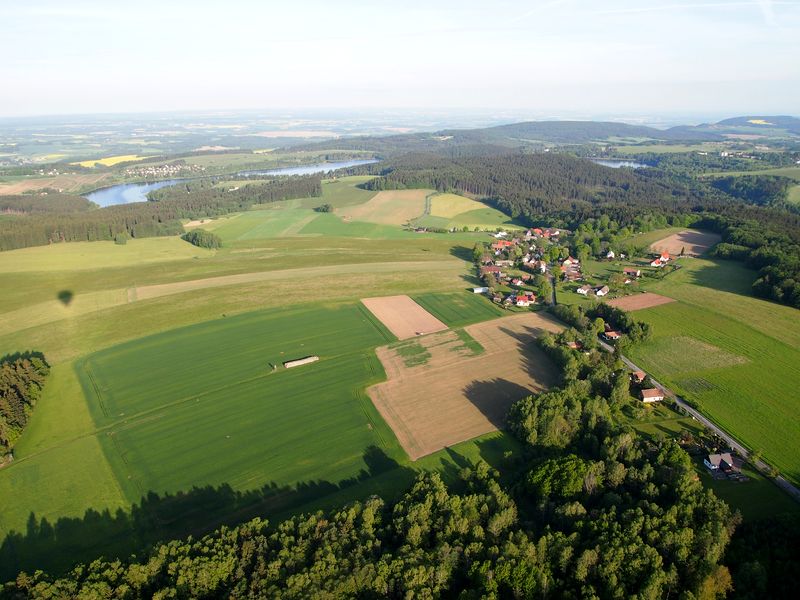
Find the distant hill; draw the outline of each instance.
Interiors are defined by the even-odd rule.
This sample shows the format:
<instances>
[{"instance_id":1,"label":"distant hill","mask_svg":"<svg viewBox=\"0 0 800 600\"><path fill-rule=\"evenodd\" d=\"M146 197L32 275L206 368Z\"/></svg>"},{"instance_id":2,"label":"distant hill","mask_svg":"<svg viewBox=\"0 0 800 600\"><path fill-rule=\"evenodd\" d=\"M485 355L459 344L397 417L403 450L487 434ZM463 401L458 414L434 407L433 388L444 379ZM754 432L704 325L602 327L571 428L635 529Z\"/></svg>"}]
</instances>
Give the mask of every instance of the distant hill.
<instances>
[{"instance_id":1,"label":"distant hill","mask_svg":"<svg viewBox=\"0 0 800 600\"><path fill-rule=\"evenodd\" d=\"M730 118L714 123L691 126L681 126L670 129L677 135L687 134L692 132L702 135L706 134L718 136L723 139L728 138L734 139L739 136L747 136L751 135L762 136L769 138L793 138L800 135L800 119L790 116L778 116L753 115Z\"/></svg>"},{"instance_id":2,"label":"distant hill","mask_svg":"<svg viewBox=\"0 0 800 600\"><path fill-rule=\"evenodd\" d=\"M450 129L427 133L416 133L385 136L369 136L332 140L292 147L292 150L305 149L336 149L374 151L388 157L410 152L433 152L447 156L470 156L491 154L528 147L539 147L556 144L615 143L634 143L648 140L670 142L716 141L724 139L719 134L702 129L683 127L662 130L650 127L616 122L586 121L531 121L477 129Z\"/></svg>"}]
</instances>

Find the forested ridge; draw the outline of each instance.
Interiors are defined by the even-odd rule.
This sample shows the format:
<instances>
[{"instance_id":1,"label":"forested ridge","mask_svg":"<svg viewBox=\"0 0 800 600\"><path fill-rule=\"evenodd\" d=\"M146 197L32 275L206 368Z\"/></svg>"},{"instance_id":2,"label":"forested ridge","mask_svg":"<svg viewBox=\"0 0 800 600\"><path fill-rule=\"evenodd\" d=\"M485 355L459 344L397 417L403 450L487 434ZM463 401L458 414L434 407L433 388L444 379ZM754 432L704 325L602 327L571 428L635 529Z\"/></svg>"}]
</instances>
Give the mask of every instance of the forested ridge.
<instances>
[{"instance_id":1,"label":"forested ridge","mask_svg":"<svg viewBox=\"0 0 800 600\"><path fill-rule=\"evenodd\" d=\"M564 370L562 387L517 402L509 413L508 427L524 448L507 459L502 475L483 462L463 468L459 490L448 488L438 474L420 474L410 489L395 503L372 497L337 510L298 516L273 525L259 518L235 528L224 528L204 538L169 542L130 562L99 560L54 580L43 573L23 574L5 587L0 597L193 598L425 597L658 598L716 598L730 589L730 572L720 564L736 521L727 506L699 483L690 458L674 440L642 437L618 417L626 399L628 375L611 353L574 354L575 368ZM550 335L541 343L554 344Z\"/></svg>"},{"instance_id":2,"label":"forested ridge","mask_svg":"<svg viewBox=\"0 0 800 600\"><path fill-rule=\"evenodd\" d=\"M454 190L483 199L513 217L520 217L532 224L543 223L575 226L587 219L605 214L621 224L629 224L644 211L675 214L697 211L699 207L721 207L730 202L730 198L708 186L694 185L668 177L659 172L635 173L628 170L607 168L590 161L558 153L523 154L508 153L502 155L456 158L447 158L431 154L407 155L383 164L372 165L362 169L383 176L364 183L366 189L434 188L440 191Z\"/></svg>"},{"instance_id":3,"label":"forested ridge","mask_svg":"<svg viewBox=\"0 0 800 600\"><path fill-rule=\"evenodd\" d=\"M292 176L243 185L236 189L214 187L214 180L188 180L184 183L152 193L151 201L69 212L59 210L35 211L0 221L0 250L4 250L69 241L85 241L112 240L122 233L134 238L181 234L184 230L179 220L212 217L248 209L255 204L262 204L287 199L322 195L321 178L317 176ZM56 207L68 202L61 197Z\"/></svg>"},{"instance_id":4,"label":"forested ridge","mask_svg":"<svg viewBox=\"0 0 800 600\"><path fill-rule=\"evenodd\" d=\"M0 358L0 463L13 446L27 424L34 407L39 398L46 378L49 373L49 367L42 354L31 352Z\"/></svg>"}]
</instances>

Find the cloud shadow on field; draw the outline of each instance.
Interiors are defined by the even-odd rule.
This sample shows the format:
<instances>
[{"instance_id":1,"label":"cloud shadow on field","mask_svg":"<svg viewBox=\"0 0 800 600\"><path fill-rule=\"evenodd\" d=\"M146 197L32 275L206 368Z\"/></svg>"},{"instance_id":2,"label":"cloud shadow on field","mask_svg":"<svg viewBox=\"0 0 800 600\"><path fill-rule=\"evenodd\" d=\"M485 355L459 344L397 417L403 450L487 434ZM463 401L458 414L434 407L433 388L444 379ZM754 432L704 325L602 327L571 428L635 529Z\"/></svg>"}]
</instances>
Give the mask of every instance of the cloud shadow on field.
<instances>
[{"instance_id":1,"label":"cloud shadow on field","mask_svg":"<svg viewBox=\"0 0 800 600\"><path fill-rule=\"evenodd\" d=\"M0 544L0 582L13 580L20 571L33 572L39 569L57 577L80 563L87 563L101 556L108 560L125 559L132 554L142 555L159 542L189 536L200 537L224 525L233 526L257 517L268 518L320 500L330 495L347 489L373 477L392 472L392 481L405 486L410 485L417 472L401 465L375 445L364 450L363 459L367 467L351 478L335 483L322 480L301 482L290 486L271 482L258 489L245 491L235 490L229 485L195 487L187 491L161 494L151 491L128 510L87 510L83 517L61 518L52 523L46 518L30 513L25 532L11 531Z\"/></svg>"}]
</instances>

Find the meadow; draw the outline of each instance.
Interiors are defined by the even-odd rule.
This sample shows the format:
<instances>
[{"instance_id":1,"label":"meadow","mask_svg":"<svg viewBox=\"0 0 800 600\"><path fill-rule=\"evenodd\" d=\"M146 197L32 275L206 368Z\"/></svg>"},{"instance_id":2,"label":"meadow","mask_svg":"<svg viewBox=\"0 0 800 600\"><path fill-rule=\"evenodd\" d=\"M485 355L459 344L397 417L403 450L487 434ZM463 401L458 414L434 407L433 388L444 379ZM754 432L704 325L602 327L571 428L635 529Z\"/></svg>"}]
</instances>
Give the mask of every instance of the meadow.
<instances>
[{"instance_id":1,"label":"meadow","mask_svg":"<svg viewBox=\"0 0 800 600\"><path fill-rule=\"evenodd\" d=\"M476 200L452 193L432 193L427 199L425 213L413 221L416 226L449 229L454 227L461 230L465 226L470 230L475 228L492 230L504 226L521 226L508 216L496 209Z\"/></svg>"},{"instance_id":2,"label":"meadow","mask_svg":"<svg viewBox=\"0 0 800 600\"><path fill-rule=\"evenodd\" d=\"M754 276L753 272L734 262L694 259L683 259L684 268L659 282L648 284L646 289L674 298L677 302L639 311L635 315L653 326L653 338L629 350L630 357L653 375L696 406L750 448L763 451L765 459L796 483L800 481L800 419L797 415L798 399L794 391L800 387L800 324L795 310L746 295Z\"/></svg>"}]
</instances>

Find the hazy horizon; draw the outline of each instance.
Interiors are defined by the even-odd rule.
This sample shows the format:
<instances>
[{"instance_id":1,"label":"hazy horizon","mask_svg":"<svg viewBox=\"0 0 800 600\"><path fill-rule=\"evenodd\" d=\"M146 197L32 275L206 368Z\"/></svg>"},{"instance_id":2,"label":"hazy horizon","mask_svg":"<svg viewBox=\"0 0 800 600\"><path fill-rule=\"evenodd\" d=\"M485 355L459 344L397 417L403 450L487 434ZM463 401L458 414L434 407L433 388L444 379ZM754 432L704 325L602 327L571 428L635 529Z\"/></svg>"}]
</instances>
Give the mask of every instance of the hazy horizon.
<instances>
[{"instance_id":1,"label":"hazy horizon","mask_svg":"<svg viewBox=\"0 0 800 600\"><path fill-rule=\"evenodd\" d=\"M0 72L6 92L0 98L1 117L76 114L271 109L439 109L528 111L535 114L636 115L796 114L800 92L800 1L655 2L645 5L629 0L615 0L602 4L565 0L487 3L447 0L431 6L417 0L410 0L401 7L353 2L256 3L247 0L159 3L149 0L123 7L93 0L65 4L51 0L38 0L0 8Z\"/></svg>"}]
</instances>

